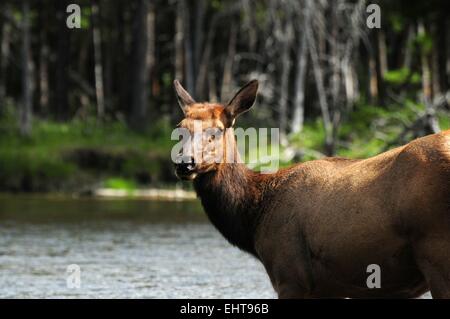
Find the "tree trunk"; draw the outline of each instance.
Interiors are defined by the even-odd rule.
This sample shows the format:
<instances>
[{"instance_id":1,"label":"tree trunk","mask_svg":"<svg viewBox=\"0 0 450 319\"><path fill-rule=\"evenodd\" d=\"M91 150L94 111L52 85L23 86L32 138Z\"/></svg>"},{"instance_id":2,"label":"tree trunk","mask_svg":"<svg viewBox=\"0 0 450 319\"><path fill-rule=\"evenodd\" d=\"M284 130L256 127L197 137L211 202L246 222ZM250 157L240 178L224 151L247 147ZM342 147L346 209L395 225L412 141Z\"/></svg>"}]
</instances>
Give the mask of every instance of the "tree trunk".
<instances>
[{"instance_id":1,"label":"tree trunk","mask_svg":"<svg viewBox=\"0 0 450 319\"><path fill-rule=\"evenodd\" d=\"M3 22L1 30L0 56L0 117L3 113L5 108L6 96L7 92L6 88L7 76L7 68L9 60L10 50L11 26L10 22L5 19ZM4 4L2 8L5 15L9 16L10 9L9 4Z\"/></svg>"},{"instance_id":2,"label":"tree trunk","mask_svg":"<svg viewBox=\"0 0 450 319\"><path fill-rule=\"evenodd\" d=\"M22 37L21 55L22 67L22 99L20 115L20 132L22 136L29 136L31 132L33 93L33 64L31 52L30 25L30 16L28 0L22 0L22 21L21 25Z\"/></svg>"},{"instance_id":3,"label":"tree trunk","mask_svg":"<svg viewBox=\"0 0 450 319\"><path fill-rule=\"evenodd\" d=\"M420 49L420 57L422 73L422 89L423 103L424 103L427 115L425 121L425 130L426 134L436 133L440 131L439 124L432 103L433 103L432 88L432 81L430 67L429 59L429 55L426 48L422 47ZM418 27L418 35L423 37L426 32L423 22L419 22Z\"/></svg>"},{"instance_id":4,"label":"tree trunk","mask_svg":"<svg viewBox=\"0 0 450 319\"><path fill-rule=\"evenodd\" d=\"M217 88L216 81L216 77L215 72L211 71L208 75L209 81L209 95L208 93L209 98L208 98L210 102L214 103L218 102Z\"/></svg>"},{"instance_id":5,"label":"tree trunk","mask_svg":"<svg viewBox=\"0 0 450 319\"><path fill-rule=\"evenodd\" d=\"M146 126L146 121L148 106L147 92L150 87L149 84L149 48L155 44L149 44L149 39L154 39L154 34L147 34L149 31L153 33L154 27L149 27L149 21L153 21L149 18L150 12L150 4L149 0L139 0L136 10L136 19L133 28L133 41L131 57L132 65L131 81L132 85L131 90L131 105L130 124L133 129L140 131L144 130Z\"/></svg>"},{"instance_id":6,"label":"tree trunk","mask_svg":"<svg viewBox=\"0 0 450 319\"><path fill-rule=\"evenodd\" d=\"M327 98L322 67L320 63L318 51L314 36L312 29L309 28L305 31L307 35L307 40L308 48L310 56L312 63L312 67L314 75L317 92L322 116L325 134L325 151L328 156L333 156L333 129L329 105ZM314 13L315 4L311 2L311 9Z\"/></svg>"},{"instance_id":7,"label":"tree trunk","mask_svg":"<svg viewBox=\"0 0 450 319\"><path fill-rule=\"evenodd\" d=\"M184 11L183 13L184 7L183 0L179 0L177 7L175 21L175 35L174 39L175 51L175 79L176 79L183 83L185 78L184 77L184 46L183 48L184 40L184 36L185 38L184 31L183 19Z\"/></svg>"},{"instance_id":8,"label":"tree trunk","mask_svg":"<svg viewBox=\"0 0 450 319\"><path fill-rule=\"evenodd\" d=\"M420 50L420 57L422 73L422 90L423 98L426 104L431 103L432 98L431 75L429 63L428 58L428 54L425 48L421 47ZM419 22L418 27L418 35L423 36L426 31L423 22Z\"/></svg>"},{"instance_id":9,"label":"tree trunk","mask_svg":"<svg viewBox=\"0 0 450 319\"><path fill-rule=\"evenodd\" d=\"M157 78L154 75L155 71L156 59L156 15L155 6L153 2L151 2L147 16L147 40L148 44L146 61L146 65L150 84L148 88L147 87L148 91L152 93L152 95L156 93L153 89L155 86L154 80Z\"/></svg>"},{"instance_id":10,"label":"tree trunk","mask_svg":"<svg viewBox=\"0 0 450 319\"><path fill-rule=\"evenodd\" d=\"M195 73L194 48L193 37L191 29L192 28L190 12L191 12L190 7L186 0L179 0L179 10L181 10L184 31L183 34L184 56L185 78L186 87L189 92L195 92Z\"/></svg>"},{"instance_id":11,"label":"tree trunk","mask_svg":"<svg viewBox=\"0 0 450 319\"><path fill-rule=\"evenodd\" d=\"M69 111L68 94L68 81L69 77L68 70L70 62L70 36L73 31L68 29L66 25L66 7L69 2L66 0L57 1L57 10L56 14L57 22L57 52L56 56L57 58L55 72L55 90L53 107L55 116L60 121L67 120Z\"/></svg>"},{"instance_id":12,"label":"tree trunk","mask_svg":"<svg viewBox=\"0 0 450 319\"><path fill-rule=\"evenodd\" d=\"M384 76L388 70L388 62L387 55L386 38L385 33L383 29L379 29L377 33L378 35L377 39L378 43L380 70L381 77L384 79Z\"/></svg>"},{"instance_id":13,"label":"tree trunk","mask_svg":"<svg viewBox=\"0 0 450 319\"><path fill-rule=\"evenodd\" d=\"M47 7L46 9L45 4L42 0L40 1L39 16L39 20L41 24L39 40L40 44L39 53L39 73L38 77L39 85L39 102L40 114L47 115L48 111L49 103L49 78L48 73L49 51L49 47L47 41L47 36L48 30L45 26L48 20Z\"/></svg>"},{"instance_id":14,"label":"tree trunk","mask_svg":"<svg viewBox=\"0 0 450 319\"><path fill-rule=\"evenodd\" d=\"M385 105L385 96L384 75L384 69L386 68L385 61L385 45L384 48L382 44L383 42L381 32L380 30L375 30L373 33L374 40L373 45L375 49L375 72L377 88L378 97L377 102L381 105Z\"/></svg>"},{"instance_id":15,"label":"tree trunk","mask_svg":"<svg viewBox=\"0 0 450 319\"><path fill-rule=\"evenodd\" d=\"M306 33L305 30L310 27L310 18L311 14L309 8L309 1L311 0L306 0L305 3L306 3L304 11L303 22L303 30L299 31L301 35L298 41L297 50L297 73L296 73L294 109L293 116L291 124L291 129L292 133L298 133L302 131L304 122L304 109L306 76L307 66L308 66L307 43Z\"/></svg>"},{"instance_id":16,"label":"tree trunk","mask_svg":"<svg viewBox=\"0 0 450 319\"><path fill-rule=\"evenodd\" d=\"M369 77L369 87L370 103L374 104L377 103L378 99L378 80L376 68L376 63L375 54L374 50L370 50L368 59Z\"/></svg>"},{"instance_id":17,"label":"tree trunk","mask_svg":"<svg viewBox=\"0 0 450 319\"><path fill-rule=\"evenodd\" d=\"M415 35L414 27L411 24L408 28L407 32L406 41L404 47L403 62L402 67L407 69L411 71L413 52L413 42Z\"/></svg>"},{"instance_id":18,"label":"tree trunk","mask_svg":"<svg viewBox=\"0 0 450 319\"><path fill-rule=\"evenodd\" d=\"M212 53L216 19L214 16L211 23L209 27L204 50L200 62L198 70L198 74L196 82L196 97L200 99L206 98L205 94L205 90L206 84L208 77L209 66L211 53Z\"/></svg>"},{"instance_id":19,"label":"tree trunk","mask_svg":"<svg viewBox=\"0 0 450 319\"><path fill-rule=\"evenodd\" d=\"M194 72L195 76L194 79L196 79L198 73L199 67L201 61L204 37L204 21L206 9L206 5L205 0L195 0L195 19L194 48Z\"/></svg>"},{"instance_id":20,"label":"tree trunk","mask_svg":"<svg viewBox=\"0 0 450 319\"><path fill-rule=\"evenodd\" d=\"M441 92L447 92L450 88L448 76L447 72L450 71L450 64L449 43L449 24L448 19L447 12L441 11L438 19L436 31L437 35L437 39L436 41L437 47L435 50L437 53L438 72L439 84ZM447 59L449 59L448 68L447 65Z\"/></svg>"},{"instance_id":21,"label":"tree trunk","mask_svg":"<svg viewBox=\"0 0 450 319\"><path fill-rule=\"evenodd\" d=\"M292 33L293 33L291 20L290 22L288 17L286 17L287 21L286 20L282 32L283 36L281 46L281 67L280 90L279 115L279 121L281 137L281 141L285 142L287 131L288 103L289 101L289 79L291 68L291 61L290 54L292 39Z\"/></svg>"},{"instance_id":22,"label":"tree trunk","mask_svg":"<svg viewBox=\"0 0 450 319\"><path fill-rule=\"evenodd\" d=\"M233 74L233 70L234 60L236 52L236 46L238 30L238 23L232 23L231 25L229 39L228 48L223 69L223 73L221 89L220 96L223 101L228 98L231 98L231 94L233 90L232 84Z\"/></svg>"},{"instance_id":23,"label":"tree trunk","mask_svg":"<svg viewBox=\"0 0 450 319\"><path fill-rule=\"evenodd\" d=\"M98 0L94 0L91 5L92 17L92 30L93 36L94 58L94 70L95 86L97 105L97 116L99 119L103 118L105 109L104 92L103 70L102 49L102 42L100 26L99 15L99 7Z\"/></svg>"}]
</instances>

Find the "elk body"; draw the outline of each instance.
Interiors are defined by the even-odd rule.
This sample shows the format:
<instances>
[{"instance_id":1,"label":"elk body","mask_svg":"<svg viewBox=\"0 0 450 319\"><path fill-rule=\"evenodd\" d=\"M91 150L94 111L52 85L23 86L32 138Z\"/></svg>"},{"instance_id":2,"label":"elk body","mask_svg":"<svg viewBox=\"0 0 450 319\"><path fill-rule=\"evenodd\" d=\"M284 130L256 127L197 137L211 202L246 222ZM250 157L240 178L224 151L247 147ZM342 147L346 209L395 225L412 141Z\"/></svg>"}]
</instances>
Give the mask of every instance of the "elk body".
<instances>
[{"instance_id":1,"label":"elk body","mask_svg":"<svg viewBox=\"0 0 450 319\"><path fill-rule=\"evenodd\" d=\"M272 174L261 174L251 171L242 163L196 163L196 153L191 153L189 163L176 164L176 173L181 178L193 181L195 189L210 220L230 243L253 255L262 262L279 297L286 298L348 297L352 298L369 297L407 298L417 297L430 289L434 298L450 298L450 130L415 140L406 145L365 160L353 160L338 158L326 158L292 166ZM250 108L255 101L258 84L254 80L242 88L228 104L198 103L175 81L177 96L186 118L179 125L191 131L193 120L200 120L205 128L215 128L223 132L219 146L235 145L232 126L236 117ZM372 264L380 265L381 272L381 288L367 288L367 267Z\"/></svg>"}]
</instances>

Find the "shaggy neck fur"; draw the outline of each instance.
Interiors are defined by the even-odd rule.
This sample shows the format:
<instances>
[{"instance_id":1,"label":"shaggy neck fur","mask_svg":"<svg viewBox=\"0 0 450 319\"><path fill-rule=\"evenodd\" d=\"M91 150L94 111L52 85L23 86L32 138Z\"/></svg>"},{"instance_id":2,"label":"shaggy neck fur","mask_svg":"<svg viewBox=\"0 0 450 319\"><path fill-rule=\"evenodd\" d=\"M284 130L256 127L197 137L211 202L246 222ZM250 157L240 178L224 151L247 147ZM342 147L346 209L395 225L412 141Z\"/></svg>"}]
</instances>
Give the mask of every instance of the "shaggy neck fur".
<instances>
[{"instance_id":1,"label":"shaggy neck fur","mask_svg":"<svg viewBox=\"0 0 450 319\"><path fill-rule=\"evenodd\" d=\"M233 129L229 127L224 134L223 151L226 162L219 165L217 170L202 174L195 179L194 186L206 213L213 224L230 243L251 254L256 256L254 241L256 233L262 217L264 208L264 186L267 175L264 176L250 170L242 163L237 147Z\"/></svg>"},{"instance_id":2,"label":"shaggy neck fur","mask_svg":"<svg viewBox=\"0 0 450 319\"><path fill-rule=\"evenodd\" d=\"M254 241L254 237L261 218L263 213L262 200L264 183L260 183L258 174L251 171L244 164L235 163L231 164L222 164L218 170L199 175L194 182L194 186L197 194L200 198L205 211L212 223L230 243L256 256Z\"/></svg>"}]
</instances>

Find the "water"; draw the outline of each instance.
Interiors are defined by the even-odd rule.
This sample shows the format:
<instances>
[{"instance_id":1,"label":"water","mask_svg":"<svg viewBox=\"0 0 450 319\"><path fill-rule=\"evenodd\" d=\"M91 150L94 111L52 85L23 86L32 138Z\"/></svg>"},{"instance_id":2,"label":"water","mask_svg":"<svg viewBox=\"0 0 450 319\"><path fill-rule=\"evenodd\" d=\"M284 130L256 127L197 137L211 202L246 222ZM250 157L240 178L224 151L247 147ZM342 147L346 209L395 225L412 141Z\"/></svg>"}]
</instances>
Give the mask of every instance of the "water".
<instances>
[{"instance_id":1,"label":"water","mask_svg":"<svg viewBox=\"0 0 450 319\"><path fill-rule=\"evenodd\" d=\"M228 244L208 222L197 202L156 202L141 200L105 200L0 196L0 298L274 298L275 294L262 265L253 258ZM67 283L67 266L74 263L80 267L80 288L68 288Z\"/></svg>"}]
</instances>

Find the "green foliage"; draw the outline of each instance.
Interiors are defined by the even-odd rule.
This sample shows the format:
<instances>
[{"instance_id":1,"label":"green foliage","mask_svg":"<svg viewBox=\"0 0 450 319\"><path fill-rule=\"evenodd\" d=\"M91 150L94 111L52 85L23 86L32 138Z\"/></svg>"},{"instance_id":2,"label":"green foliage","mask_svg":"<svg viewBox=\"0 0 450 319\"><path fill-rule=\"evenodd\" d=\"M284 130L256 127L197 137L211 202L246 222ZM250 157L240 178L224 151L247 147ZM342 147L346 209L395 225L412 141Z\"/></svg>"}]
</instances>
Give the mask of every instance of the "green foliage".
<instances>
[{"instance_id":1,"label":"green foliage","mask_svg":"<svg viewBox=\"0 0 450 319\"><path fill-rule=\"evenodd\" d=\"M81 28L84 29L89 29L90 27L91 21L90 23L91 15L91 7L89 6L83 6L81 9Z\"/></svg>"},{"instance_id":2,"label":"green foliage","mask_svg":"<svg viewBox=\"0 0 450 319\"><path fill-rule=\"evenodd\" d=\"M406 25L404 16L401 16L403 15L392 13L394 14L389 15L389 21L392 27L395 32L399 33L404 30L405 26Z\"/></svg>"},{"instance_id":3,"label":"green foliage","mask_svg":"<svg viewBox=\"0 0 450 319\"><path fill-rule=\"evenodd\" d=\"M33 130L29 138L20 137L14 121L6 116L0 123L0 132L3 136L0 140L0 190L20 190L27 189L35 191L61 190L73 187L78 188L87 183L94 183L99 180L120 176L129 180L136 180L140 178L147 182L157 182L162 179L170 179L171 170L170 151L173 143L170 139L168 124L161 121L155 122L154 127L148 134L139 134L129 130L125 124L119 122L99 124L93 119L82 121L76 120L69 123L59 123L48 121L34 121ZM83 158L81 151L88 151L90 158Z\"/></svg>"},{"instance_id":4,"label":"green foliage","mask_svg":"<svg viewBox=\"0 0 450 319\"><path fill-rule=\"evenodd\" d=\"M419 74L415 72L413 73L407 68L399 68L401 69L391 70L388 71L384 74L384 78L388 83L398 85L406 83L417 84L421 83L421 78Z\"/></svg>"},{"instance_id":5,"label":"green foliage","mask_svg":"<svg viewBox=\"0 0 450 319\"><path fill-rule=\"evenodd\" d=\"M416 38L415 41L419 46L424 54L429 54L431 51L433 47L433 40L432 36L429 33L425 32L421 32L423 33L419 33Z\"/></svg>"},{"instance_id":6,"label":"green foliage","mask_svg":"<svg viewBox=\"0 0 450 319\"><path fill-rule=\"evenodd\" d=\"M406 126L410 125L417 119L417 115L424 111L424 105L415 103L411 100L405 100L404 104L400 105L394 104L387 107L383 107L363 104L356 106L354 110L341 126L339 132L339 143L337 149L337 156L353 158L365 158L373 156L383 152L388 144L396 140ZM322 121L318 120L314 122L308 122L301 133L291 137L291 142L293 146L297 148L322 152L325 138ZM440 127L444 130L450 128L450 118L448 112L440 112L438 116ZM305 161L319 158L315 152L305 152L305 156L300 160Z\"/></svg>"},{"instance_id":7,"label":"green foliage","mask_svg":"<svg viewBox=\"0 0 450 319\"><path fill-rule=\"evenodd\" d=\"M290 142L294 148L302 150L314 150L319 152L323 151L323 147L325 138L324 128L323 123L319 118L314 121L306 122L303 129L301 133L290 136ZM314 153L308 152L302 157L302 161L314 160L320 158L320 153Z\"/></svg>"},{"instance_id":8,"label":"green foliage","mask_svg":"<svg viewBox=\"0 0 450 319\"><path fill-rule=\"evenodd\" d=\"M132 180L118 177L112 177L114 178L109 178L104 182L104 186L107 188L123 190L130 192L134 191L137 187L136 182Z\"/></svg>"},{"instance_id":9,"label":"green foliage","mask_svg":"<svg viewBox=\"0 0 450 319\"><path fill-rule=\"evenodd\" d=\"M450 129L450 114L443 112L439 112L438 114L439 124L440 126L443 130Z\"/></svg>"}]
</instances>

